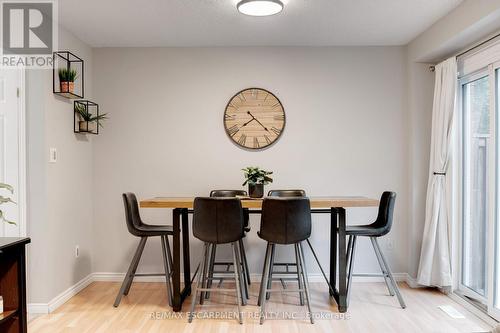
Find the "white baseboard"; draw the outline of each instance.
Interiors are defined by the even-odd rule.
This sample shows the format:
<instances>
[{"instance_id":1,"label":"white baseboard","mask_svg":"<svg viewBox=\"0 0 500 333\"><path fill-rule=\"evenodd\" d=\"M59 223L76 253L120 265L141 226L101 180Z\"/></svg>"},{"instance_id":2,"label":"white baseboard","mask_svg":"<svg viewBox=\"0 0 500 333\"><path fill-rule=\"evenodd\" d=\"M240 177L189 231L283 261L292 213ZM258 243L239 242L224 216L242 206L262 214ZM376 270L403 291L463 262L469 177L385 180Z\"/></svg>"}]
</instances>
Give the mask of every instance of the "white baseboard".
<instances>
[{"instance_id":1,"label":"white baseboard","mask_svg":"<svg viewBox=\"0 0 500 333\"><path fill-rule=\"evenodd\" d=\"M27 306L27 310L29 314L47 314L52 312L78 293L94 281L92 274L90 274L84 278L58 295L48 303L29 303Z\"/></svg>"}]
</instances>

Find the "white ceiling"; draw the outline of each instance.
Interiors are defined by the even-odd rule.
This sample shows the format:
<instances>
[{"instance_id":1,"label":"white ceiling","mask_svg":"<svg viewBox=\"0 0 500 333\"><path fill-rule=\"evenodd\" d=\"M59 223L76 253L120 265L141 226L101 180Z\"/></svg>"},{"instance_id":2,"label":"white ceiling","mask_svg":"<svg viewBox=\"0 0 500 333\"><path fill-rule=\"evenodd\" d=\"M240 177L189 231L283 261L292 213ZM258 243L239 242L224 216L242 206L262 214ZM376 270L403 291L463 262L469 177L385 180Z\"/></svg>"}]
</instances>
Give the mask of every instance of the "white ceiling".
<instances>
[{"instance_id":1,"label":"white ceiling","mask_svg":"<svg viewBox=\"0 0 500 333\"><path fill-rule=\"evenodd\" d=\"M240 14L236 9L236 0L59 0L59 15L62 25L88 44L95 47L141 46L288 46L309 45L314 46L337 45L405 45L438 20L460 4L464 0L283 0L285 8L281 13L270 17L250 17Z\"/></svg>"}]
</instances>

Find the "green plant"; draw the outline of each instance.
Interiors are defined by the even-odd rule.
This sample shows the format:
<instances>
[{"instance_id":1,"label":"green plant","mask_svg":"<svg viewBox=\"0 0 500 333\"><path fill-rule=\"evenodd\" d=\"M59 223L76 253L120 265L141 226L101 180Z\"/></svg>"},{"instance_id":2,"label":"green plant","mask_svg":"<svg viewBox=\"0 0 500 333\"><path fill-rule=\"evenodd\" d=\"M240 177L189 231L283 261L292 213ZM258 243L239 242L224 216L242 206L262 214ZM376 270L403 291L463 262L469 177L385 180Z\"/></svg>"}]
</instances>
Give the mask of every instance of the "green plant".
<instances>
[{"instance_id":1,"label":"green plant","mask_svg":"<svg viewBox=\"0 0 500 333\"><path fill-rule=\"evenodd\" d=\"M244 187L247 184L253 185L260 184L266 185L273 182L273 179L268 176L274 173L271 171L267 171L263 170L258 167L248 167L241 170L244 171L245 181L243 184Z\"/></svg>"},{"instance_id":2,"label":"green plant","mask_svg":"<svg viewBox=\"0 0 500 333\"><path fill-rule=\"evenodd\" d=\"M97 122L99 126L103 127L102 126L101 121L104 120L108 119L107 114L108 113L97 115L92 114L85 105L80 103L76 103L75 106L75 110L82 121L93 122Z\"/></svg>"},{"instance_id":3,"label":"green plant","mask_svg":"<svg viewBox=\"0 0 500 333\"><path fill-rule=\"evenodd\" d=\"M78 75L76 70L68 68L61 68L58 70L59 80L61 82L74 82L76 79Z\"/></svg>"},{"instance_id":4,"label":"green plant","mask_svg":"<svg viewBox=\"0 0 500 333\"><path fill-rule=\"evenodd\" d=\"M6 196L0 195L0 205L6 203L15 203L10 197ZM9 184L0 183L0 189L6 190L12 194L13 194L14 191L12 186L8 185ZM4 213L0 208L0 220L9 224L11 224L15 225L16 223L12 221L7 220L4 215Z\"/></svg>"}]
</instances>

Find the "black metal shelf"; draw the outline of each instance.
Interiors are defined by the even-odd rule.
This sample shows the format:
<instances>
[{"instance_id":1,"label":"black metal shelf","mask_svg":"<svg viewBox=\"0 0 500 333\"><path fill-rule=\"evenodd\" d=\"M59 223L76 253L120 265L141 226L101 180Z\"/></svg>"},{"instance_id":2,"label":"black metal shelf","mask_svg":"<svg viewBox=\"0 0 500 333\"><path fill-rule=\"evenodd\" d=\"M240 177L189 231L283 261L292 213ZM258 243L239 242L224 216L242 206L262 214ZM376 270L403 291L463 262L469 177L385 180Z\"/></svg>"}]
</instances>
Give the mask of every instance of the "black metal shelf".
<instances>
[{"instance_id":1,"label":"black metal shelf","mask_svg":"<svg viewBox=\"0 0 500 333\"><path fill-rule=\"evenodd\" d=\"M77 111L77 106L85 107L86 111L98 117L99 115L99 106L98 104L88 100L75 100L74 103L74 121L73 125L74 133L88 134L92 134L99 135L99 121L92 122L86 121L81 119Z\"/></svg>"},{"instance_id":2,"label":"black metal shelf","mask_svg":"<svg viewBox=\"0 0 500 333\"><path fill-rule=\"evenodd\" d=\"M53 53L53 93L66 98L73 99L84 98L84 60L69 51L58 51ZM61 84L59 77L58 72L60 68L72 69L77 72L77 78L74 83L74 88L71 92L69 87L62 89Z\"/></svg>"}]
</instances>

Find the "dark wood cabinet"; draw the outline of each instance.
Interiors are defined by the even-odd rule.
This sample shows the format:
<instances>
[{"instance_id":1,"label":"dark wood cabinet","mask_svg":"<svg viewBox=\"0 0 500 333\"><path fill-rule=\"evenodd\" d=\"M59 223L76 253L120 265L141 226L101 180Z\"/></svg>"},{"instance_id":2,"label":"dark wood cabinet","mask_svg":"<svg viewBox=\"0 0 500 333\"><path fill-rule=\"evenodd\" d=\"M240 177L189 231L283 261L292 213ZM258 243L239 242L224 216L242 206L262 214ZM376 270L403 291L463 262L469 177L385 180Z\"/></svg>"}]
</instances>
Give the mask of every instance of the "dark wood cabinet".
<instances>
[{"instance_id":1,"label":"dark wood cabinet","mask_svg":"<svg viewBox=\"0 0 500 333\"><path fill-rule=\"evenodd\" d=\"M3 298L3 311L0 315L0 332L5 333L27 332L26 286L26 265L25 246L30 242L30 238L8 238L0 238L0 294Z\"/></svg>"}]
</instances>

